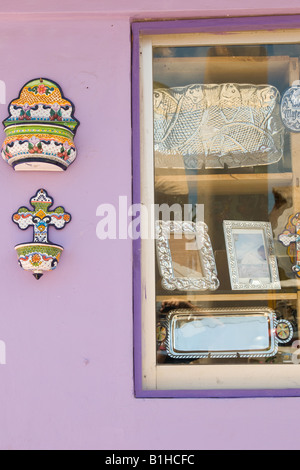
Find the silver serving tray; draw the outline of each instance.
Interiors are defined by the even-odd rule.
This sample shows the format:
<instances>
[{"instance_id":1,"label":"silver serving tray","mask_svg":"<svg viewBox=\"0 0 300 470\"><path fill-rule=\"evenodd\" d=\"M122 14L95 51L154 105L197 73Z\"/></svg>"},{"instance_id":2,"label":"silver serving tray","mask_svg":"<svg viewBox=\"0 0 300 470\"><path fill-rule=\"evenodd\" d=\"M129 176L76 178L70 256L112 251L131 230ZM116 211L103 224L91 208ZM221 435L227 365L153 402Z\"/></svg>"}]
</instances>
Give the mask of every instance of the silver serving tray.
<instances>
[{"instance_id":1,"label":"silver serving tray","mask_svg":"<svg viewBox=\"0 0 300 470\"><path fill-rule=\"evenodd\" d=\"M154 89L154 139L155 161L156 167L165 167L195 169L202 168L214 169L223 168L225 164L230 168L246 167L260 165L268 165L279 161L283 154L284 127L280 117L280 93L275 87L267 85L257 85L227 83L218 85L214 84L205 85L197 84L182 87Z\"/></svg>"},{"instance_id":2,"label":"silver serving tray","mask_svg":"<svg viewBox=\"0 0 300 470\"><path fill-rule=\"evenodd\" d=\"M275 312L268 308L235 308L231 309L200 309L194 310L186 309L173 311L169 313L166 324L167 332L166 346L168 355L174 358L234 358L267 357L276 355L278 348L278 343L286 343L292 338L293 332L292 324L285 320L277 321ZM288 329L288 335L283 339L277 336L276 327L281 324Z\"/></svg>"}]
</instances>

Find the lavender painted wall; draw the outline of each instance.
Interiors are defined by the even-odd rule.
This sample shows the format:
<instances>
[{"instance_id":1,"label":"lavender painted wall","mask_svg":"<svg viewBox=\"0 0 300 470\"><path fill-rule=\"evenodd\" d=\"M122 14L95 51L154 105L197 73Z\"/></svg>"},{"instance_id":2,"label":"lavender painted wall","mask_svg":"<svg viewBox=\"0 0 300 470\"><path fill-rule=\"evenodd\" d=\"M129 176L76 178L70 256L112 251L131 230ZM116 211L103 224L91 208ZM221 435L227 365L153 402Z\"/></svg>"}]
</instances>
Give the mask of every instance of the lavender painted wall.
<instances>
[{"instance_id":1,"label":"lavender painted wall","mask_svg":"<svg viewBox=\"0 0 300 470\"><path fill-rule=\"evenodd\" d=\"M7 105L0 103L0 120L6 118L8 102L15 97L24 83L37 76L53 79L61 85L65 95L75 103L77 117L81 122L76 138L78 157L73 165L64 173L16 173L2 160L0 173L1 211L1 286L0 339L6 343L6 365L0 365L0 449L170 449L277 448L300 449L297 435L300 404L300 398L194 399L136 399L133 394L132 249L130 240L100 241L96 236L96 207L102 203L117 203L120 195L131 199L131 109L130 82L131 62L130 21L134 18L173 18L232 15L300 13L300 1L290 1L287 11L279 0L266 0L261 10L259 1L216 0L213 5L207 1L187 0L182 11L182 1L128 0L102 1L54 1L45 5L35 0L24 2L0 2L0 36L1 78L6 85ZM72 214L72 222L62 231L51 230L49 239L64 246L65 250L57 270L44 276L38 281L18 267L13 245L30 239L30 232L21 232L11 221L11 214L22 205L27 205L30 198L39 187L45 187L53 198L55 206L62 205Z\"/></svg>"}]
</instances>

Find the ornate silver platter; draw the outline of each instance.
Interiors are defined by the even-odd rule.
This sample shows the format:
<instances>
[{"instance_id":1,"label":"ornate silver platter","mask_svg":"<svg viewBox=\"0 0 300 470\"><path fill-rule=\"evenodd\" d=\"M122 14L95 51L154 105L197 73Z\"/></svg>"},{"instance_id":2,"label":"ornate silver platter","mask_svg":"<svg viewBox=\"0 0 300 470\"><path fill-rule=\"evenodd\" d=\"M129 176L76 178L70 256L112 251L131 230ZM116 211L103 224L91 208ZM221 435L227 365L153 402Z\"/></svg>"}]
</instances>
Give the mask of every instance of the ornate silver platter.
<instances>
[{"instance_id":1,"label":"ornate silver platter","mask_svg":"<svg viewBox=\"0 0 300 470\"><path fill-rule=\"evenodd\" d=\"M280 94L274 86L226 83L218 85L214 84L207 85L195 84L183 87L154 89L154 139L155 161L156 167L165 167L195 169L204 167L210 169L223 168L225 164L230 168L246 167L260 165L268 165L279 161L283 154L283 144L284 128L280 116Z\"/></svg>"},{"instance_id":2,"label":"ornate silver platter","mask_svg":"<svg viewBox=\"0 0 300 470\"><path fill-rule=\"evenodd\" d=\"M282 98L280 111L282 120L287 129L293 132L300 132L300 86L295 85L286 90Z\"/></svg>"},{"instance_id":3,"label":"ornate silver platter","mask_svg":"<svg viewBox=\"0 0 300 470\"><path fill-rule=\"evenodd\" d=\"M203 222L156 221L156 246L159 270L162 277L162 287L168 290L173 290L177 289L182 291L191 290L199 291L210 290L216 290L219 286L214 256L206 224Z\"/></svg>"},{"instance_id":4,"label":"ornate silver platter","mask_svg":"<svg viewBox=\"0 0 300 470\"><path fill-rule=\"evenodd\" d=\"M224 232L228 262L232 290L281 289L280 281L272 234L272 228L270 222L246 221L223 221Z\"/></svg>"},{"instance_id":5,"label":"ornate silver platter","mask_svg":"<svg viewBox=\"0 0 300 470\"><path fill-rule=\"evenodd\" d=\"M276 355L279 343L286 343L292 339L293 331L291 323L286 320L277 320L275 312L268 308L234 308L232 309L199 309L195 310L185 309L172 311L168 316L166 324L167 330L166 346L168 355L175 358L193 359L202 358L243 358L268 357Z\"/></svg>"}]
</instances>

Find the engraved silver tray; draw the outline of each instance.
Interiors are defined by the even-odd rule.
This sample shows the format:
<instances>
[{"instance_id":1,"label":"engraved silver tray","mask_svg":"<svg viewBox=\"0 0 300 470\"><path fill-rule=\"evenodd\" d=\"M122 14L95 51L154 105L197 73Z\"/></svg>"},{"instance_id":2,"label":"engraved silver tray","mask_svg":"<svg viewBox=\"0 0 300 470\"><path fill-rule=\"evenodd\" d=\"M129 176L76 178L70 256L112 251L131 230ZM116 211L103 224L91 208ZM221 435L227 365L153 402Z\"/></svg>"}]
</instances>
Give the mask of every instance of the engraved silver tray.
<instances>
[{"instance_id":1,"label":"engraved silver tray","mask_svg":"<svg viewBox=\"0 0 300 470\"><path fill-rule=\"evenodd\" d=\"M192 359L203 358L243 358L268 357L276 355L279 343L286 343L291 340L293 333L292 325L286 320L277 320L275 312L268 308L230 308L225 309L201 309L193 310L189 309L175 310L169 313L166 323L167 333L166 347L168 355L174 358L188 358ZM286 334L282 336L282 327L284 327Z\"/></svg>"},{"instance_id":2,"label":"engraved silver tray","mask_svg":"<svg viewBox=\"0 0 300 470\"><path fill-rule=\"evenodd\" d=\"M223 168L225 164L230 168L246 167L260 165L268 165L279 161L283 154L284 127L280 117L280 93L275 87L267 85L257 85L227 83L218 85L214 84L205 85L197 84L182 87L154 89L154 139L155 161L156 167L165 167L195 169L202 168L212 169Z\"/></svg>"}]
</instances>

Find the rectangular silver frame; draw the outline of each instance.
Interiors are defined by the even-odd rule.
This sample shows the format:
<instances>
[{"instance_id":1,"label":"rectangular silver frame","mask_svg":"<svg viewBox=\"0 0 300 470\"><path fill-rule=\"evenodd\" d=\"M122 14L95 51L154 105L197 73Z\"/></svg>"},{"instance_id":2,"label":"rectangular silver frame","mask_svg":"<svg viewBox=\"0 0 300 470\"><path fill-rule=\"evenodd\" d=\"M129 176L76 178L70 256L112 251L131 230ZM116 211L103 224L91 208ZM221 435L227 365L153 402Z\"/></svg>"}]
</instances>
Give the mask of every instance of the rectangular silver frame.
<instances>
[{"instance_id":1,"label":"rectangular silver frame","mask_svg":"<svg viewBox=\"0 0 300 470\"><path fill-rule=\"evenodd\" d=\"M182 291L191 290L197 291L212 290L216 290L219 286L215 261L210 239L208 235L207 225L203 222L181 221L164 221L158 220L156 223L156 246L159 270L162 277L162 287L168 290L173 290L177 289ZM203 276L196 277L175 277L172 262L172 255L169 242L170 234L187 235L195 235L203 272Z\"/></svg>"},{"instance_id":2,"label":"rectangular silver frame","mask_svg":"<svg viewBox=\"0 0 300 470\"><path fill-rule=\"evenodd\" d=\"M266 307L258 308L196 309L181 309L170 312L166 322L167 335L166 346L168 356L178 359L194 359L209 358L216 359L231 358L270 357L276 355L278 348L278 341L276 334L277 319L274 311Z\"/></svg>"},{"instance_id":3,"label":"rectangular silver frame","mask_svg":"<svg viewBox=\"0 0 300 470\"><path fill-rule=\"evenodd\" d=\"M278 271L277 260L275 254L271 224L268 222L246 221L234 221L224 220L223 224L229 271L232 290L256 290L281 289L280 279ZM247 251L244 258L240 258L243 245L243 241L239 241L239 250L237 244L238 236L244 237L244 245ZM255 255L257 248L262 250L264 254L264 258L259 261ZM262 239L263 246L255 246L253 242L257 242ZM251 261L250 262L251 252L251 248L253 248ZM249 241L247 246L247 236ZM245 259L248 255L248 260Z\"/></svg>"}]
</instances>

